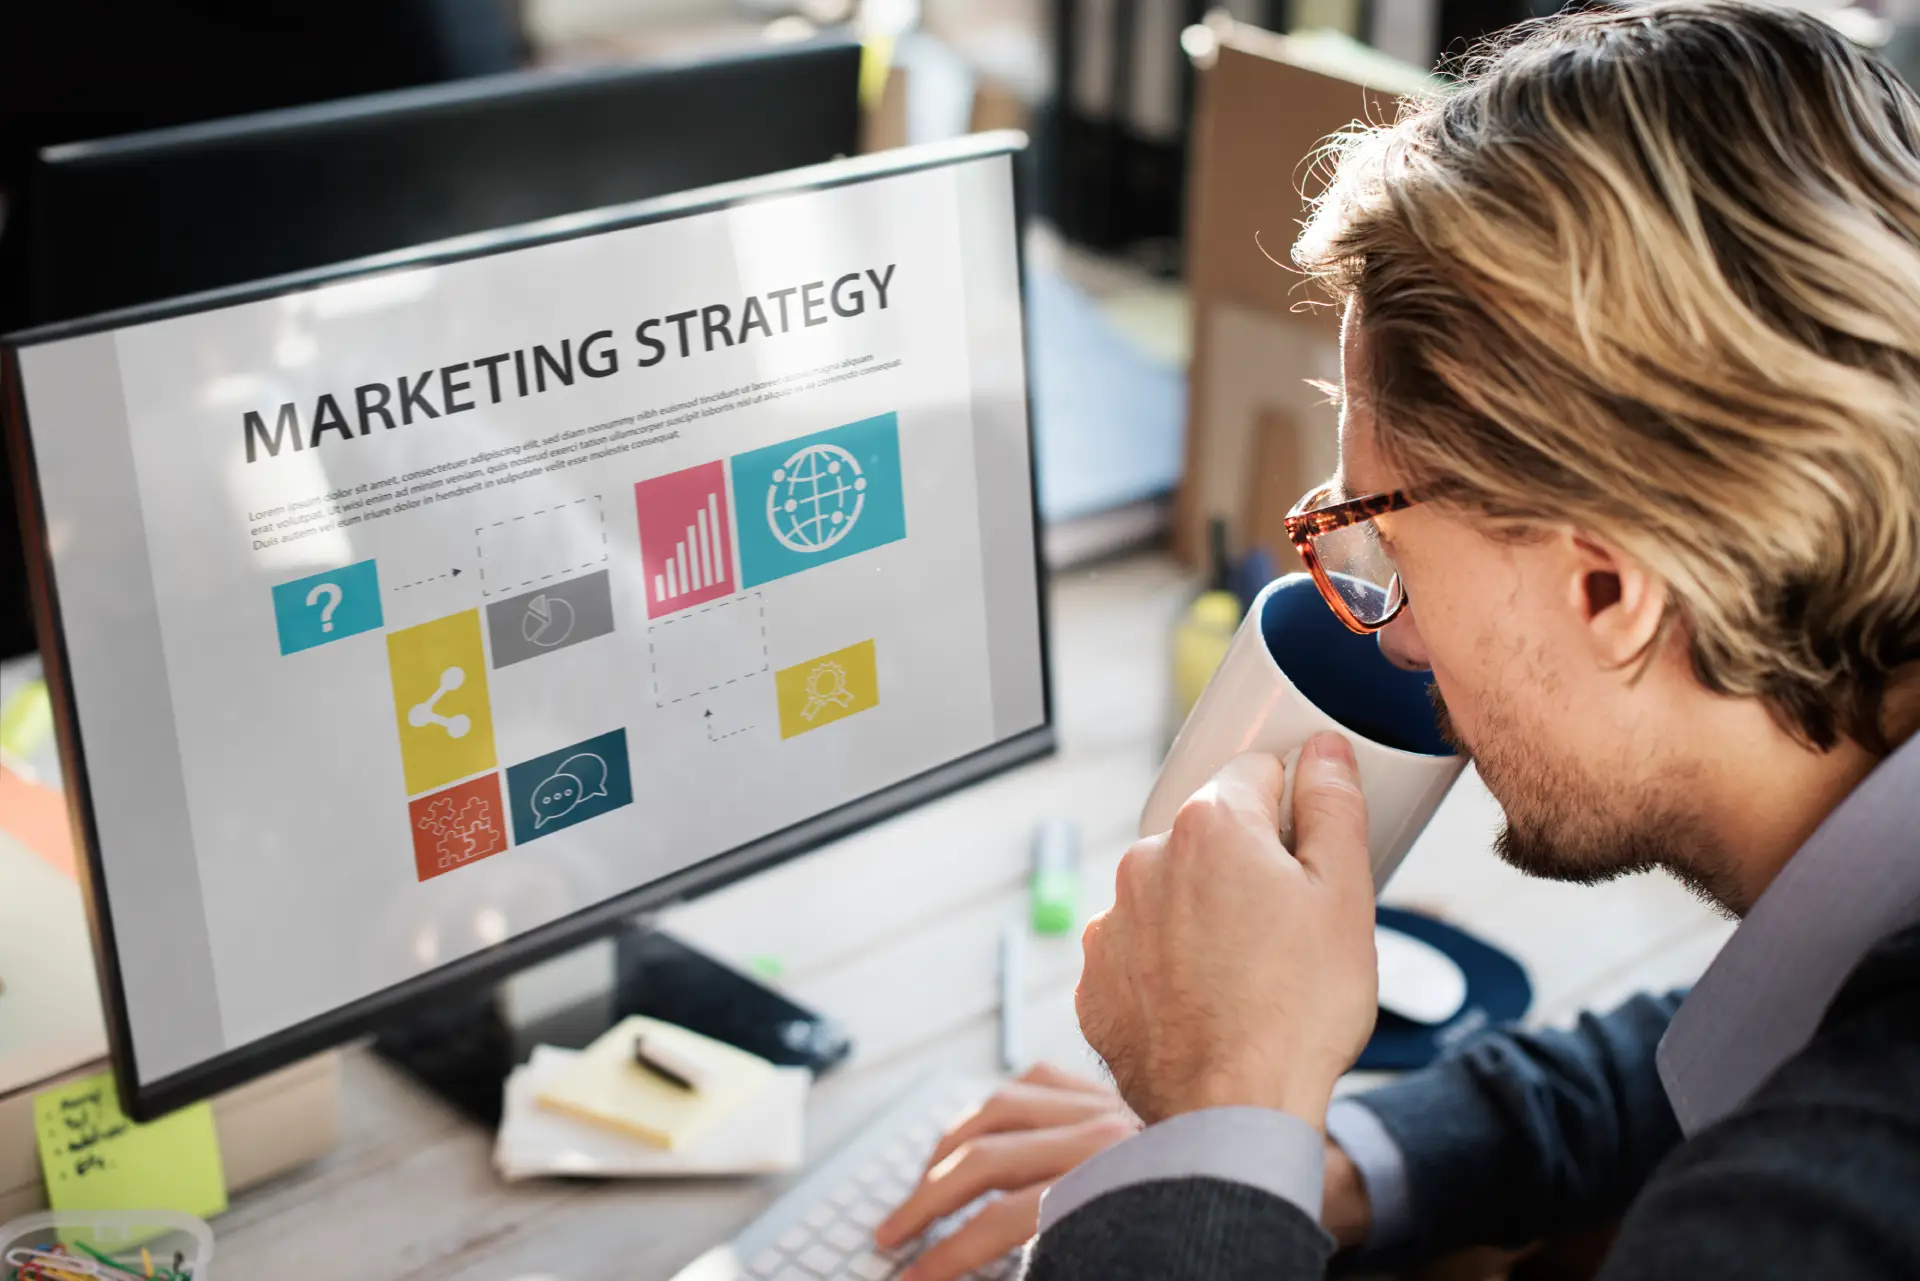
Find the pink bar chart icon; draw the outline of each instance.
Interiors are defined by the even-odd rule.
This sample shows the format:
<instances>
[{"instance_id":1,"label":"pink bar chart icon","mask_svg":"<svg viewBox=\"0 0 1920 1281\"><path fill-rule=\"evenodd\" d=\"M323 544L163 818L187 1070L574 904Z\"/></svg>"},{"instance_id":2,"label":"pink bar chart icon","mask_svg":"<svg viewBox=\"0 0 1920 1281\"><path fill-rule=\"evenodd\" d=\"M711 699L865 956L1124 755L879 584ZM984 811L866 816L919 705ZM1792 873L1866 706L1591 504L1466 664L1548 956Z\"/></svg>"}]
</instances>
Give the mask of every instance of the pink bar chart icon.
<instances>
[{"instance_id":1,"label":"pink bar chart icon","mask_svg":"<svg viewBox=\"0 0 1920 1281\"><path fill-rule=\"evenodd\" d=\"M716 461L639 482L635 487L643 567L647 584L648 617L653 618L732 594L736 590L723 463Z\"/></svg>"}]
</instances>

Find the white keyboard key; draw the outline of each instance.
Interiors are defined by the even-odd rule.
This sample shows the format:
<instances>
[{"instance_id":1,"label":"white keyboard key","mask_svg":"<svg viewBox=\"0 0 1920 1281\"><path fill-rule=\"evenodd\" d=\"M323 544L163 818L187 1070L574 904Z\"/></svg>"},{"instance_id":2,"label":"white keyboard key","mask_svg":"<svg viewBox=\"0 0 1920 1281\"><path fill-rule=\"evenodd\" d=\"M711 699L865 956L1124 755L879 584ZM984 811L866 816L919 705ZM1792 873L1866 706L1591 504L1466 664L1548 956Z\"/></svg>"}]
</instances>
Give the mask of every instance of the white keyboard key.
<instances>
[{"instance_id":1,"label":"white keyboard key","mask_svg":"<svg viewBox=\"0 0 1920 1281\"><path fill-rule=\"evenodd\" d=\"M872 1184L885 1177L886 1169L879 1161L869 1162L869 1163L862 1167L855 1177L860 1184Z\"/></svg>"},{"instance_id":2,"label":"white keyboard key","mask_svg":"<svg viewBox=\"0 0 1920 1281\"><path fill-rule=\"evenodd\" d=\"M844 1209L867 1200L867 1196L861 1188L851 1181L842 1185L830 1195L829 1200L834 1204Z\"/></svg>"},{"instance_id":3,"label":"white keyboard key","mask_svg":"<svg viewBox=\"0 0 1920 1281\"><path fill-rule=\"evenodd\" d=\"M836 1221L838 1217L832 1207L823 1202L811 1208L806 1214L803 1221L810 1227L816 1230L822 1229L830 1223Z\"/></svg>"},{"instance_id":4,"label":"white keyboard key","mask_svg":"<svg viewBox=\"0 0 1920 1281\"><path fill-rule=\"evenodd\" d=\"M790 1254L797 1253L807 1242L810 1238L810 1234L804 1226L796 1225L787 1230L776 1242L780 1249Z\"/></svg>"},{"instance_id":5,"label":"white keyboard key","mask_svg":"<svg viewBox=\"0 0 1920 1281\"><path fill-rule=\"evenodd\" d=\"M895 1266L893 1262L878 1255L869 1253L855 1258L847 1265L846 1273L860 1281L885 1281L894 1274Z\"/></svg>"},{"instance_id":6,"label":"white keyboard key","mask_svg":"<svg viewBox=\"0 0 1920 1281\"><path fill-rule=\"evenodd\" d=\"M846 1214L847 1220L869 1231L877 1227L891 1211L878 1203L867 1201L850 1207Z\"/></svg>"},{"instance_id":7,"label":"white keyboard key","mask_svg":"<svg viewBox=\"0 0 1920 1281\"><path fill-rule=\"evenodd\" d=\"M815 1281L814 1276L795 1267L787 1267L772 1281Z\"/></svg>"},{"instance_id":8,"label":"white keyboard key","mask_svg":"<svg viewBox=\"0 0 1920 1281\"><path fill-rule=\"evenodd\" d=\"M817 1242L810 1246L797 1258L800 1265L820 1277L829 1277L838 1272L846 1257L841 1253L830 1249Z\"/></svg>"},{"instance_id":9,"label":"white keyboard key","mask_svg":"<svg viewBox=\"0 0 1920 1281\"><path fill-rule=\"evenodd\" d=\"M852 1254L869 1244L870 1240L869 1234L861 1231L850 1223L842 1221L835 1223L822 1233L822 1237L829 1245L845 1254Z\"/></svg>"},{"instance_id":10,"label":"white keyboard key","mask_svg":"<svg viewBox=\"0 0 1920 1281\"><path fill-rule=\"evenodd\" d=\"M931 1150L939 1136L939 1131L932 1123L921 1121L909 1125L904 1134L906 1141L924 1152Z\"/></svg>"},{"instance_id":11,"label":"white keyboard key","mask_svg":"<svg viewBox=\"0 0 1920 1281\"><path fill-rule=\"evenodd\" d=\"M770 1278L778 1271L785 1257L780 1250L770 1247L755 1258L749 1266L749 1273L756 1278Z\"/></svg>"},{"instance_id":12,"label":"white keyboard key","mask_svg":"<svg viewBox=\"0 0 1920 1281\"><path fill-rule=\"evenodd\" d=\"M904 1143L896 1141L892 1144L882 1153L881 1160L887 1165L897 1167L910 1161L913 1154Z\"/></svg>"}]
</instances>

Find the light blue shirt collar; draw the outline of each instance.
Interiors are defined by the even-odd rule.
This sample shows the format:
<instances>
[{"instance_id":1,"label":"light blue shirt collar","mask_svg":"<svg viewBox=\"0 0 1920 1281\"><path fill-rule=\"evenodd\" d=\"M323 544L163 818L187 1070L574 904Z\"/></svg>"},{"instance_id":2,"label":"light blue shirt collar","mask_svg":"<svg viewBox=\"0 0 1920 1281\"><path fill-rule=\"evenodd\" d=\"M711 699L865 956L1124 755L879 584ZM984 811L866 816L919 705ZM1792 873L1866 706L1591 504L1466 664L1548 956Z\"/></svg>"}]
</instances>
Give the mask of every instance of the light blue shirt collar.
<instances>
[{"instance_id":1,"label":"light blue shirt collar","mask_svg":"<svg viewBox=\"0 0 1920 1281\"><path fill-rule=\"evenodd\" d=\"M1742 1105L1773 1072L1810 1042L1824 1013L1850 973L1879 940L1920 919L1920 734L1885 759L1826 819L1767 888L1681 1006L1658 1047L1659 1073L1683 1132L1690 1136L1722 1119Z\"/></svg>"}]
</instances>

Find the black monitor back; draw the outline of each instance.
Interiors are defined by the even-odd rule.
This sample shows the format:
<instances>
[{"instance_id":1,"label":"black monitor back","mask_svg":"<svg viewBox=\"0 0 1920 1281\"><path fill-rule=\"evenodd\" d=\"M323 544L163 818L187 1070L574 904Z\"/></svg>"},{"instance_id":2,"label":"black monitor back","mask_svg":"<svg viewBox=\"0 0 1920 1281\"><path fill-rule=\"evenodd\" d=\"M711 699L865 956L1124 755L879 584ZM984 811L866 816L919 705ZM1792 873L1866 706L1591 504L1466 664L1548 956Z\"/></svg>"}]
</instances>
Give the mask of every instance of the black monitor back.
<instances>
[{"instance_id":1,"label":"black monitor back","mask_svg":"<svg viewBox=\"0 0 1920 1281\"><path fill-rule=\"evenodd\" d=\"M760 49L687 63L591 70L512 73L47 149L41 155L30 196L32 309L36 322L64 320L539 219L822 162L857 150L859 47L833 41Z\"/></svg>"}]
</instances>

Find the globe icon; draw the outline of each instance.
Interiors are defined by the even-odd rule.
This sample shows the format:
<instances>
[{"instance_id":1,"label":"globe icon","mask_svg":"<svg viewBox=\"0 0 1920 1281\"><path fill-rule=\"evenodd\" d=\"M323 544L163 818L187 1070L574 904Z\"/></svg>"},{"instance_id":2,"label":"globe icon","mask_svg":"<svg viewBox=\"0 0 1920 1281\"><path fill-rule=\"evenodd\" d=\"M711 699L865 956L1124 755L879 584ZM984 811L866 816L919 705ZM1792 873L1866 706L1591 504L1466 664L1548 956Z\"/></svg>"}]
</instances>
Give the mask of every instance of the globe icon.
<instances>
[{"instance_id":1,"label":"globe icon","mask_svg":"<svg viewBox=\"0 0 1920 1281\"><path fill-rule=\"evenodd\" d=\"M861 513L868 481L853 454L833 444L817 443L800 448L772 473L767 497L767 518L771 532L784 547L797 553L817 553L833 546L850 534Z\"/></svg>"}]
</instances>

